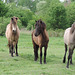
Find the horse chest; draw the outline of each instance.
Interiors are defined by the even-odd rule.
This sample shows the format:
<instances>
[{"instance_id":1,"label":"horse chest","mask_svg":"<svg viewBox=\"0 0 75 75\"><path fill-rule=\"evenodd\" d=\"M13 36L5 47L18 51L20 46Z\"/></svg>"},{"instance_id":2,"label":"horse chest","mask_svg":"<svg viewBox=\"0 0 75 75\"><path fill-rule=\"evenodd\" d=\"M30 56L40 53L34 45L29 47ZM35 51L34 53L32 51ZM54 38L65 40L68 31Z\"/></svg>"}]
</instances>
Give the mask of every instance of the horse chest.
<instances>
[{"instance_id":1,"label":"horse chest","mask_svg":"<svg viewBox=\"0 0 75 75\"><path fill-rule=\"evenodd\" d=\"M17 36L12 36L11 40L15 42L17 41Z\"/></svg>"},{"instance_id":2,"label":"horse chest","mask_svg":"<svg viewBox=\"0 0 75 75\"><path fill-rule=\"evenodd\" d=\"M34 34L33 36L33 39L36 44L40 46L46 46L47 44L47 40L42 38L42 36L40 34L37 38Z\"/></svg>"}]
</instances>

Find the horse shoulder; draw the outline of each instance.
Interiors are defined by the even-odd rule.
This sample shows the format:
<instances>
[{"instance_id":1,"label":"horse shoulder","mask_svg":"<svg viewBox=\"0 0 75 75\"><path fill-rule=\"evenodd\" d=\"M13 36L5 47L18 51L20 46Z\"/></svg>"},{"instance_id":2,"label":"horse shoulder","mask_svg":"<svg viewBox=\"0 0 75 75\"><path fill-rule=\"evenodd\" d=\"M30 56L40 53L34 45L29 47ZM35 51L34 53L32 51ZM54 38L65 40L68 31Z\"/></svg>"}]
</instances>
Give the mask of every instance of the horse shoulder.
<instances>
[{"instance_id":1,"label":"horse shoulder","mask_svg":"<svg viewBox=\"0 0 75 75\"><path fill-rule=\"evenodd\" d=\"M8 24L6 28L6 30L5 34L7 39L9 39L11 35L11 31L10 24Z\"/></svg>"},{"instance_id":2,"label":"horse shoulder","mask_svg":"<svg viewBox=\"0 0 75 75\"><path fill-rule=\"evenodd\" d=\"M49 36L47 30L46 32L46 28L45 30L46 40L49 41Z\"/></svg>"},{"instance_id":3,"label":"horse shoulder","mask_svg":"<svg viewBox=\"0 0 75 75\"><path fill-rule=\"evenodd\" d=\"M68 45L69 45L70 33L70 29L72 28L68 28L65 30L64 37L64 43Z\"/></svg>"}]
</instances>

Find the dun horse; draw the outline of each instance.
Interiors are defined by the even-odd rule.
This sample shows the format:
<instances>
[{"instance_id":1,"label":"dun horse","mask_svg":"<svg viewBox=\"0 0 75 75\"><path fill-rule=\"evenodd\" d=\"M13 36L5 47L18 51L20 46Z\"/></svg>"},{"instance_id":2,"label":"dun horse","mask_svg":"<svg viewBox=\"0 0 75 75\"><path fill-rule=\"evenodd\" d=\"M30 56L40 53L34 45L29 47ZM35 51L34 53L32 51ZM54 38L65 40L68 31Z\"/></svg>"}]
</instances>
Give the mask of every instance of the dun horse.
<instances>
[{"instance_id":1,"label":"dun horse","mask_svg":"<svg viewBox=\"0 0 75 75\"><path fill-rule=\"evenodd\" d=\"M46 64L46 53L48 45L49 39L48 34L46 30L46 26L44 22L42 20L38 20L37 22L36 20L35 29L32 33L32 39L34 51L34 56L35 56L34 60L37 61L38 57L38 48L40 48L40 64L42 64L42 47L44 47L44 64Z\"/></svg>"},{"instance_id":2,"label":"dun horse","mask_svg":"<svg viewBox=\"0 0 75 75\"><path fill-rule=\"evenodd\" d=\"M63 63L65 63L66 59L67 48L67 44L69 48L68 60L67 64L67 68L69 68L69 60L71 65L72 63L72 57L73 51L75 47L75 22L73 23L71 28L67 28L65 31L64 36L65 50L65 54L63 59Z\"/></svg>"},{"instance_id":3,"label":"dun horse","mask_svg":"<svg viewBox=\"0 0 75 75\"><path fill-rule=\"evenodd\" d=\"M18 56L17 46L19 37L20 32L19 34L19 29L17 25L17 22L18 18L14 16L14 17L11 18L10 24L7 25L6 32L5 34L8 41L9 51L10 52L12 57L13 57L13 52L15 52L14 49L15 46L16 48L16 56Z\"/></svg>"}]
</instances>

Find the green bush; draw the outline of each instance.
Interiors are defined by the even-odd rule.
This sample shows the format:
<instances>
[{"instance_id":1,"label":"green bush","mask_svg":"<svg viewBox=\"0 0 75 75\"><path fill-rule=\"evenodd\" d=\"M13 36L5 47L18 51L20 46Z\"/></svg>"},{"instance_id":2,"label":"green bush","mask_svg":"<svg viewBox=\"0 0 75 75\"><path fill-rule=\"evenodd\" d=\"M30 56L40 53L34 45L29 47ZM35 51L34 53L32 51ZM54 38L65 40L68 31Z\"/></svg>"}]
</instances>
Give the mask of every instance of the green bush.
<instances>
[{"instance_id":1,"label":"green bush","mask_svg":"<svg viewBox=\"0 0 75 75\"><path fill-rule=\"evenodd\" d=\"M64 30L63 29L59 29L53 30L54 29L49 29L48 32L49 36L52 37L63 37L64 33Z\"/></svg>"},{"instance_id":2,"label":"green bush","mask_svg":"<svg viewBox=\"0 0 75 75\"><path fill-rule=\"evenodd\" d=\"M13 17L14 16L19 17L20 21L21 19L22 25L26 27L30 19L31 20L32 19L32 15L33 15L32 11L31 11L28 9L20 6L16 7L14 3L10 3L8 6L10 7L8 13L7 12L6 17Z\"/></svg>"},{"instance_id":3,"label":"green bush","mask_svg":"<svg viewBox=\"0 0 75 75\"><path fill-rule=\"evenodd\" d=\"M27 26L27 29L30 30L34 28L35 20L30 20Z\"/></svg>"}]
</instances>

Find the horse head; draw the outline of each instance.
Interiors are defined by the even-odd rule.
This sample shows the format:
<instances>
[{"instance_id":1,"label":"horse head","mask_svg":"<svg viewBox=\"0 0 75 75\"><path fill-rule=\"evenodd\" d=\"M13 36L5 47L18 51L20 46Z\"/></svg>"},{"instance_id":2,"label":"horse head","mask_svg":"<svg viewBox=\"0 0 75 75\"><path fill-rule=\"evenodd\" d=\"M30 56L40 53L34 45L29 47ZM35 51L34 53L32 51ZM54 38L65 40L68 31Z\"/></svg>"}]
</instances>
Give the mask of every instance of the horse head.
<instances>
[{"instance_id":1,"label":"horse head","mask_svg":"<svg viewBox=\"0 0 75 75\"><path fill-rule=\"evenodd\" d=\"M13 33L16 33L17 29L17 22L18 18L14 16L14 17L11 18L11 28Z\"/></svg>"},{"instance_id":2,"label":"horse head","mask_svg":"<svg viewBox=\"0 0 75 75\"><path fill-rule=\"evenodd\" d=\"M35 36L37 36L41 33L43 33L43 32L46 27L45 23L40 19L41 20L36 21L35 28Z\"/></svg>"}]
</instances>

